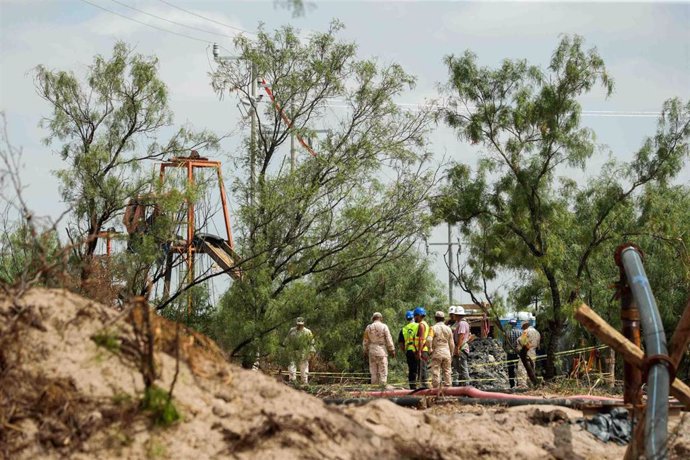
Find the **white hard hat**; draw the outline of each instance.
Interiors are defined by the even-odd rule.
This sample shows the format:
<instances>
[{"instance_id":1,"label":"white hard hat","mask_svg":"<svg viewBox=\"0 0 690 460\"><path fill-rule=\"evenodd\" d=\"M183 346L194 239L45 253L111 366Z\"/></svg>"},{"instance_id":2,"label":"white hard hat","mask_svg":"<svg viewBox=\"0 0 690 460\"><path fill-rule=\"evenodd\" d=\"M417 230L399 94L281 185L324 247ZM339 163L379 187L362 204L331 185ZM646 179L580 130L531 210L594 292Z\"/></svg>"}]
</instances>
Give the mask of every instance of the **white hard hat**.
<instances>
[{"instance_id":1,"label":"white hard hat","mask_svg":"<svg viewBox=\"0 0 690 460\"><path fill-rule=\"evenodd\" d=\"M456 307L454 306L450 306L449 309L449 315L454 314L456 314Z\"/></svg>"},{"instance_id":2,"label":"white hard hat","mask_svg":"<svg viewBox=\"0 0 690 460\"><path fill-rule=\"evenodd\" d=\"M455 314L460 315L465 315L465 311L464 307L460 306L457 306L455 309Z\"/></svg>"}]
</instances>

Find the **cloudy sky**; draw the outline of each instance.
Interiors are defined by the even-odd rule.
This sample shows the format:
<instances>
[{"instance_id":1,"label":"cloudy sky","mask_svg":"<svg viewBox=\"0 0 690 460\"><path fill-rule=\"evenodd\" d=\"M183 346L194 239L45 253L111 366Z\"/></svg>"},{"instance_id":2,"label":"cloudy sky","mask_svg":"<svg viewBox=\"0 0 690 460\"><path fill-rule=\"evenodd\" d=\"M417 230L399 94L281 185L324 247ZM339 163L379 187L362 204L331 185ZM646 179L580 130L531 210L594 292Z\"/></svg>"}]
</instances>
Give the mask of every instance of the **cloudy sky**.
<instances>
[{"instance_id":1,"label":"cloudy sky","mask_svg":"<svg viewBox=\"0 0 690 460\"><path fill-rule=\"evenodd\" d=\"M242 31L249 35L262 22L268 30L290 23L305 31L324 31L335 17L346 25L341 38L357 42L360 57L377 57L383 62L398 62L419 79L415 90L398 101L402 104L416 104L436 95L436 86L447 78L442 57L472 49L483 65L497 65L503 58L522 58L545 66L562 33L583 34L588 44L597 47L616 83L615 94L608 99L598 90L583 98L584 122L595 130L603 151L625 160L640 146L644 136L654 133L657 113L665 99L676 96L690 98L690 4L686 2L666 3L535 2L313 1L304 17L296 18L270 1L108 0L0 0L0 110L5 111L11 142L24 148L24 177L29 205L40 215L57 215L62 207L57 192L57 182L51 172L61 167L59 157L41 143L46 134L37 124L51 108L35 94L31 70L38 64L83 74L95 54L108 55L117 39L129 42L141 53L160 57L160 75L168 85L176 123L187 123L222 134L235 133L222 144L225 155L237 148L238 101L228 98L220 102L210 87L207 74L213 66L209 45L215 41L232 53L232 37ZM474 164L478 151L457 141L452 132L440 126L432 135L433 147L437 157ZM446 280L443 250L436 248L431 260L441 280ZM606 154L602 154L583 175L594 175ZM447 233L443 227L433 232L432 241L444 241ZM455 301L470 301L464 296L456 295ZM232 177L234 171L226 170L224 175Z\"/></svg>"}]
</instances>

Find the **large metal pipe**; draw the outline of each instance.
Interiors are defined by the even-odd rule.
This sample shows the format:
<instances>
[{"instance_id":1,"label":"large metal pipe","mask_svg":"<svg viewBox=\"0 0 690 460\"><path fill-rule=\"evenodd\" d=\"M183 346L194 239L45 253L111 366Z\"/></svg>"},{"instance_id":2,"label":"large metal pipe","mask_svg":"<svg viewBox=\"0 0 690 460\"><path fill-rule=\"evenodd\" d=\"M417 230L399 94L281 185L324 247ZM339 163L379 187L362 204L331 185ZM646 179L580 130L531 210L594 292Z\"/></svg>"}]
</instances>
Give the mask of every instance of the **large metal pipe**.
<instances>
[{"instance_id":1,"label":"large metal pipe","mask_svg":"<svg viewBox=\"0 0 690 460\"><path fill-rule=\"evenodd\" d=\"M647 359L651 356L664 356L668 354L664 329L652 291L642 263L642 259L639 250L633 246L628 246L621 251L621 258L632 293L633 299L639 308ZM645 458L654 460L667 458L667 438L669 383L670 376L667 364L659 359L650 362L647 374L647 392L648 396L645 423Z\"/></svg>"}]
</instances>

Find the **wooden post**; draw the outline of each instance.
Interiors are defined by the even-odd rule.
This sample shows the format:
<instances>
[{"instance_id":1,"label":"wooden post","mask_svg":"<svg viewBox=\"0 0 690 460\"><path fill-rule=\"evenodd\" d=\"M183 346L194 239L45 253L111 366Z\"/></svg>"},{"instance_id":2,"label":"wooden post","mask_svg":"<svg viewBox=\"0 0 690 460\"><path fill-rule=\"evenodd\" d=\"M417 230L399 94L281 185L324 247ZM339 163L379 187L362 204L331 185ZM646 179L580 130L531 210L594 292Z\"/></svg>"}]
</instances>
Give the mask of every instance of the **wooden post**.
<instances>
[{"instance_id":1,"label":"wooden post","mask_svg":"<svg viewBox=\"0 0 690 460\"><path fill-rule=\"evenodd\" d=\"M608 345L622 355L625 361L641 368L644 361L644 352L628 340L619 332L611 326L587 305L581 304L577 309L575 313L575 318L602 342ZM679 379L675 379L671 384L670 393L689 409L690 407L690 388Z\"/></svg>"},{"instance_id":2,"label":"wooden post","mask_svg":"<svg viewBox=\"0 0 690 460\"><path fill-rule=\"evenodd\" d=\"M631 440L626 449L624 456L624 460L637 460L644 452L644 438L646 409L642 408L635 411L636 417L634 429Z\"/></svg>"},{"instance_id":3,"label":"wooden post","mask_svg":"<svg viewBox=\"0 0 690 460\"><path fill-rule=\"evenodd\" d=\"M621 303L621 310L622 332L624 336L639 348L641 347L640 322L639 310L635 304L622 261L621 256L624 249L634 245L630 243L624 243L617 247L614 256L615 262L619 269L618 293ZM626 361L624 363L624 403L636 405L641 404L642 396L641 390L642 384L642 374L639 368Z\"/></svg>"},{"instance_id":4,"label":"wooden post","mask_svg":"<svg viewBox=\"0 0 690 460\"><path fill-rule=\"evenodd\" d=\"M616 357L615 350L611 349L609 349L609 358L608 360L609 368L608 370L610 374L610 383L611 387L615 386L616 378L615 379Z\"/></svg>"}]
</instances>

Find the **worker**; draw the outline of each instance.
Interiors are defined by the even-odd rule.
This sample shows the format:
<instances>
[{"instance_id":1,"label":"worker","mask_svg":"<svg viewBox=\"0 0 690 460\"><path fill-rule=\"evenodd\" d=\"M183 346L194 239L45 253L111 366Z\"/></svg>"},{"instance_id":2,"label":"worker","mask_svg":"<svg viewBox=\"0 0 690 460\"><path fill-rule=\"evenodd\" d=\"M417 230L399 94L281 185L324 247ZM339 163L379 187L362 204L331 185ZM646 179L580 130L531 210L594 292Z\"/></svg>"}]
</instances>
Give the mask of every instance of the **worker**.
<instances>
[{"instance_id":1,"label":"worker","mask_svg":"<svg viewBox=\"0 0 690 460\"><path fill-rule=\"evenodd\" d=\"M453 334L453 339L455 344L457 344L457 337L458 317L456 313L458 307L454 306L449 306L449 317L451 318L447 323L451 330ZM453 348L451 351L451 369L453 377L453 385L458 387L458 380L460 379L459 360L454 354L455 350Z\"/></svg>"},{"instance_id":2,"label":"worker","mask_svg":"<svg viewBox=\"0 0 690 460\"><path fill-rule=\"evenodd\" d=\"M527 360L527 365L531 367L526 369L527 376L535 376L536 351L540 343L540 334L527 320L521 325L522 333L518 339L518 350L519 354L526 354Z\"/></svg>"},{"instance_id":3,"label":"worker","mask_svg":"<svg viewBox=\"0 0 690 460\"><path fill-rule=\"evenodd\" d=\"M439 388L443 382L443 386L450 386L452 382L451 371L451 354L455 347L451 329L444 323L445 315L443 311L437 311L434 316L436 323L432 328L427 339L431 357L432 388Z\"/></svg>"},{"instance_id":4,"label":"worker","mask_svg":"<svg viewBox=\"0 0 690 460\"><path fill-rule=\"evenodd\" d=\"M445 324L451 328L452 328L457 321L457 318L455 313L456 311L456 307L454 306L450 306L449 309L448 315L448 319Z\"/></svg>"},{"instance_id":5,"label":"worker","mask_svg":"<svg viewBox=\"0 0 690 460\"><path fill-rule=\"evenodd\" d=\"M428 376L428 372L429 350L427 340L431 329L425 319L426 315L426 311L424 307L420 306L413 311L415 321L418 325L418 329L415 343L416 347L416 354L418 365L418 377L421 384L421 388L427 388Z\"/></svg>"},{"instance_id":6,"label":"worker","mask_svg":"<svg viewBox=\"0 0 690 460\"><path fill-rule=\"evenodd\" d=\"M516 318L511 318L509 321L507 330L505 332L504 350L506 351L507 361L507 366L510 388L516 387L518 383L516 372L518 365L519 358L518 351L518 340L523 331L518 326L518 322Z\"/></svg>"},{"instance_id":7,"label":"worker","mask_svg":"<svg viewBox=\"0 0 690 460\"><path fill-rule=\"evenodd\" d=\"M304 317L298 317L295 322L295 326L290 329L283 343L287 349L290 360L288 368L289 380L293 383L296 379L297 366L299 368L302 384L308 384L309 360L315 353L314 339L312 331L305 327Z\"/></svg>"},{"instance_id":8,"label":"worker","mask_svg":"<svg viewBox=\"0 0 690 460\"><path fill-rule=\"evenodd\" d=\"M400 332L398 341L400 345L402 353L405 353L408 369L408 381L410 389L414 390L417 386L418 373L419 368L416 351L416 338L418 330L418 325L414 320L414 316L413 311L409 310L406 313L405 317L408 322L401 330Z\"/></svg>"},{"instance_id":9,"label":"worker","mask_svg":"<svg viewBox=\"0 0 690 460\"><path fill-rule=\"evenodd\" d=\"M453 331L455 347L453 354L453 358L454 366L457 370L458 377L453 386L462 386L469 385L470 380L468 363L469 353L469 343L472 338L469 325L465 319L466 313L462 305L455 308L455 314L457 321L454 325Z\"/></svg>"},{"instance_id":10,"label":"worker","mask_svg":"<svg viewBox=\"0 0 690 460\"><path fill-rule=\"evenodd\" d=\"M372 316L371 323L365 329L363 339L363 347L365 355L368 356L371 376L371 384L384 386L387 384L388 364L388 351L394 358L396 353L390 331L387 325L383 323L382 313L376 312Z\"/></svg>"}]
</instances>

